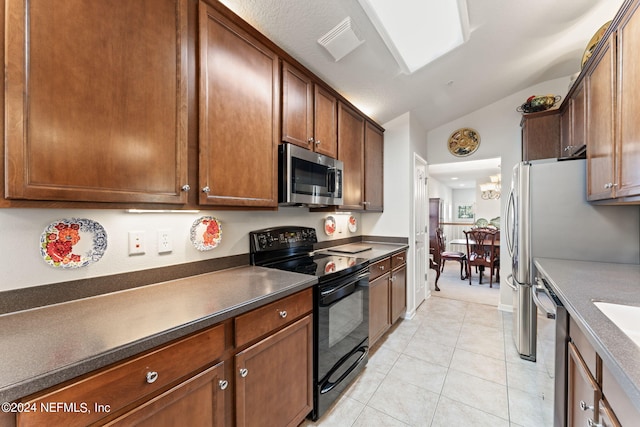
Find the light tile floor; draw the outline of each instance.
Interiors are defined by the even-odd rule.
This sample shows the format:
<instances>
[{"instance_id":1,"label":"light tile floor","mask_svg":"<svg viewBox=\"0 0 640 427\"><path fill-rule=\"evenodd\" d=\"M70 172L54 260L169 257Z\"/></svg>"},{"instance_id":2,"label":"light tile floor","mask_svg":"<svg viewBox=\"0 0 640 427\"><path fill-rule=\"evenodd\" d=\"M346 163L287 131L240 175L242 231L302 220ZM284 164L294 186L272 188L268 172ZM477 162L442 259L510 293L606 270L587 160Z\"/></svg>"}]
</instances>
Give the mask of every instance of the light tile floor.
<instances>
[{"instance_id":1,"label":"light tile floor","mask_svg":"<svg viewBox=\"0 0 640 427\"><path fill-rule=\"evenodd\" d=\"M545 367L544 355L539 356L537 363L522 360L516 352L512 338L512 318L510 313L503 313L493 306L433 296L420 305L415 318L398 322L372 349L367 367L333 407L317 422L305 421L302 426L342 427L415 426L447 427L480 426L531 427L552 426L553 380Z\"/></svg>"}]
</instances>

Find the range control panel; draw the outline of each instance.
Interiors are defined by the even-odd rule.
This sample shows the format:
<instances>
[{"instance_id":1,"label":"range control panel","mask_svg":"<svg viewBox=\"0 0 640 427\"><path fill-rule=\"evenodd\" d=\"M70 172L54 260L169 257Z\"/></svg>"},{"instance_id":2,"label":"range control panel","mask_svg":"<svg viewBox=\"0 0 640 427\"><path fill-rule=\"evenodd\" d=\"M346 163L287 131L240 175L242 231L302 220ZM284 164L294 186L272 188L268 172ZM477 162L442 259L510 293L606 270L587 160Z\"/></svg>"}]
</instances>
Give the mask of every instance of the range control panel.
<instances>
[{"instance_id":1,"label":"range control panel","mask_svg":"<svg viewBox=\"0 0 640 427\"><path fill-rule=\"evenodd\" d=\"M259 230L250 232L250 246L251 253L278 250L304 246L311 246L318 241L315 228L291 226L292 227L281 227Z\"/></svg>"}]
</instances>

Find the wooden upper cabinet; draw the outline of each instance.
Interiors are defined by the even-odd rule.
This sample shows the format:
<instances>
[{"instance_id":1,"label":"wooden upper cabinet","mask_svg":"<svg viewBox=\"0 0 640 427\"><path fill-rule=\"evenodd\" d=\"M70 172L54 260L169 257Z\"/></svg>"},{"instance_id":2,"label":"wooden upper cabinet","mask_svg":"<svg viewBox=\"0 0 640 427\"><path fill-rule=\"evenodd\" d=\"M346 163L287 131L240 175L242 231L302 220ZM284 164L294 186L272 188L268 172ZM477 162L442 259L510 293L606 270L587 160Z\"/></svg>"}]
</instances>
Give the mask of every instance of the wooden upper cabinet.
<instances>
[{"instance_id":1,"label":"wooden upper cabinet","mask_svg":"<svg viewBox=\"0 0 640 427\"><path fill-rule=\"evenodd\" d=\"M365 167L364 171L365 175L365 193L364 208L368 211L373 211L382 212L384 205L383 189L384 185L384 170L383 166L384 146L384 137L382 131L371 123L367 121L365 127Z\"/></svg>"},{"instance_id":2,"label":"wooden upper cabinet","mask_svg":"<svg viewBox=\"0 0 640 427\"><path fill-rule=\"evenodd\" d=\"M343 183L343 205L339 208L361 210L364 206L364 143L365 119L353 109L339 101L338 106L338 159L344 162Z\"/></svg>"},{"instance_id":3,"label":"wooden upper cabinet","mask_svg":"<svg viewBox=\"0 0 640 427\"><path fill-rule=\"evenodd\" d=\"M291 143L313 151L314 132L313 127L313 83L310 77L283 61L282 68L282 141Z\"/></svg>"},{"instance_id":4,"label":"wooden upper cabinet","mask_svg":"<svg viewBox=\"0 0 640 427\"><path fill-rule=\"evenodd\" d=\"M584 153L585 143L586 109L584 81L581 81L570 99L567 99L567 104L561 114L561 140L560 157L565 158L572 157L577 154Z\"/></svg>"},{"instance_id":5,"label":"wooden upper cabinet","mask_svg":"<svg viewBox=\"0 0 640 427\"><path fill-rule=\"evenodd\" d=\"M335 158L337 157L337 99L332 93L313 81L311 77L284 61L282 61L282 141L291 143L316 152Z\"/></svg>"},{"instance_id":6,"label":"wooden upper cabinet","mask_svg":"<svg viewBox=\"0 0 640 427\"><path fill-rule=\"evenodd\" d=\"M627 13L619 25L617 34L618 48L618 72L619 80L617 98L618 104L617 108L619 144L616 155L618 160L617 164L615 193L616 197L640 196L640 57L640 13L638 9L640 2L636 2Z\"/></svg>"},{"instance_id":7,"label":"wooden upper cabinet","mask_svg":"<svg viewBox=\"0 0 640 427\"><path fill-rule=\"evenodd\" d=\"M200 77L199 140L199 203L204 205L258 207L277 207L277 155L279 116L279 58L274 52L220 12L203 2L199 2Z\"/></svg>"},{"instance_id":8,"label":"wooden upper cabinet","mask_svg":"<svg viewBox=\"0 0 640 427\"><path fill-rule=\"evenodd\" d=\"M121 2L115 8L112 3L87 0L66 0L55 5L40 1L6 0L5 103L5 197L15 199L114 202L186 203L186 195L181 189L187 182L187 0L141 0Z\"/></svg>"},{"instance_id":9,"label":"wooden upper cabinet","mask_svg":"<svg viewBox=\"0 0 640 427\"><path fill-rule=\"evenodd\" d=\"M593 60L594 66L586 76L587 102L587 184L588 200L607 199L613 197L613 184L615 168L615 144L614 133L615 93L614 89L616 81L615 68L615 33L612 33L609 39Z\"/></svg>"},{"instance_id":10,"label":"wooden upper cabinet","mask_svg":"<svg viewBox=\"0 0 640 427\"><path fill-rule=\"evenodd\" d=\"M521 123L522 137L522 160L527 161L551 158L558 158L561 138L560 129L560 114L558 110L551 110L542 112L523 115Z\"/></svg>"}]
</instances>

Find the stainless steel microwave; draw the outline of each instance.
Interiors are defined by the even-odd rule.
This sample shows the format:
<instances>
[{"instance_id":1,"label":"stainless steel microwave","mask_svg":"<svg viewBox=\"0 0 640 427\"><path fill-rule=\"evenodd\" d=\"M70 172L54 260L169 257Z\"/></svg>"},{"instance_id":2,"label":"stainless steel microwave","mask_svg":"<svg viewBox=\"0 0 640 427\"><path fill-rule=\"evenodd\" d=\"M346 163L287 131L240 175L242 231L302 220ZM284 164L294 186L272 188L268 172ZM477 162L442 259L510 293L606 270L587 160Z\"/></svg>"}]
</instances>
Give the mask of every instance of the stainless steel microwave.
<instances>
[{"instance_id":1,"label":"stainless steel microwave","mask_svg":"<svg viewBox=\"0 0 640 427\"><path fill-rule=\"evenodd\" d=\"M279 205L307 205L316 206L343 205L343 162L339 160L287 143L279 145Z\"/></svg>"}]
</instances>

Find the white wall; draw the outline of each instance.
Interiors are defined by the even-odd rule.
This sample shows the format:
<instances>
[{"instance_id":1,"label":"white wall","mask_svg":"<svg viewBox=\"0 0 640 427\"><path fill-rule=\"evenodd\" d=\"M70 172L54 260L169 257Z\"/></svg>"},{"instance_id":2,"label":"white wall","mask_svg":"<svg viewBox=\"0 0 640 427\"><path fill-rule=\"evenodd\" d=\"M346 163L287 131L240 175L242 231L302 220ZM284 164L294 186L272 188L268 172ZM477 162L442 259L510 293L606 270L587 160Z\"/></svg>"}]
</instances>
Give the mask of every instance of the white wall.
<instances>
[{"instance_id":1,"label":"white wall","mask_svg":"<svg viewBox=\"0 0 640 427\"><path fill-rule=\"evenodd\" d=\"M243 211L202 211L198 213L174 213L132 214L117 210L0 209L0 291L134 271L245 253L249 252L248 231L279 225L295 225L315 227L320 241L340 239L361 234L361 225L355 233L348 231L347 223L348 215L320 213L309 213L307 208L285 207L276 212L266 211L253 212ZM91 219L98 222L105 228L108 239L107 249L101 260L88 266L75 269L66 269L51 267L42 258L40 252L40 237L46 227L55 220L74 217ZM192 244L189 237L190 229L194 221L205 215L216 216L222 223L222 241L218 247L209 251L200 252ZM146 255L128 256L128 234L130 230L145 231ZM158 229L171 229L173 240L173 251L168 254L158 255L156 235ZM335 216L338 228L331 238L323 232L324 218L329 215ZM362 215L354 214L360 225Z\"/></svg>"},{"instance_id":2,"label":"white wall","mask_svg":"<svg viewBox=\"0 0 640 427\"><path fill-rule=\"evenodd\" d=\"M520 105L531 95L554 94L565 96L569 87L569 76L539 84L504 98L481 109L443 125L428 132L427 157L429 164L449 163L461 161L485 159L501 157L501 171L503 187L510 186L512 167L521 160L521 132L520 128L521 114L515 110ZM481 142L477 151L468 157L461 158L453 156L447 149L447 140L453 131L463 127L470 127L476 129L480 134ZM500 308L507 310L512 306L510 289L504 282L507 274L501 274ZM503 249L501 253L501 264L503 269L511 265L510 259L507 251ZM501 197L499 212L504 212L506 197ZM505 238L503 232L501 239Z\"/></svg>"}]
</instances>

